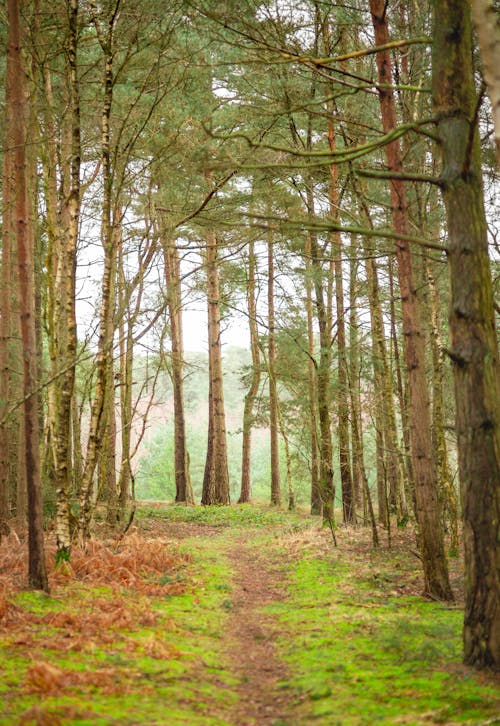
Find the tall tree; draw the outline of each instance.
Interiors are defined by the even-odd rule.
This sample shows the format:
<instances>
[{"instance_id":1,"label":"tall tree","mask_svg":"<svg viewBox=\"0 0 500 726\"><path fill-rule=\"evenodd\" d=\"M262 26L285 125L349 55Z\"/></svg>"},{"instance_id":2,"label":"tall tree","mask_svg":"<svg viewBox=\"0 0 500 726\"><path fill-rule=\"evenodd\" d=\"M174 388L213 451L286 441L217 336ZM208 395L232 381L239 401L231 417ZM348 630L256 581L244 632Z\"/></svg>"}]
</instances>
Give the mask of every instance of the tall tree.
<instances>
[{"instance_id":1,"label":"tall tree","mask_svg":"<svg viewBox=\"0 0 500 726\"><path fill-rule=\"evenodd\" d=\"M245 503L250 501L251 493L251 439L254 405L259 389L261 374L261 366L257 318L256 287L257 258L255 252L255 245L254 240L250 239L248 249L248 277L246 290L250 338L250 347L252 358L251 380L249 388L245 396L245 400L243 416L242 445L242 473L239 503Z\"/></svg>"},{"instance_id":2,"label":"tall tree","mask_svg":"<svg viewBox=\"0 0 500 726\"><path fill-rule=\"evenodd\" d=\"M42 495L40 469L39 416L37 385L37 352L35 314L34 268L34 240L28 233L34 229L29 223L29 204L26 149L26 121L28 116L27 91L27 80L22 57L22 35L18 0L8 0L7 8L8 18L8 53L11 59L13 120L12 139L15 150L14 158L15 224L19 281L19 299L23 361L24 433L28 514L29 583L32 588L48 591L48 583L45 560L43 533Z\"/></svg>"},{"instance_id":3,"label":"tall tree","mask_svg":"<svg viewBox=\"0 0 500 726\"><path fill-rule=\"evenodd\" d=\"M276 376L275 372L276 362L275 320L274 273L274 240L270 237L268 241L267 253L268 269L268 355L269 403L270 427L271 480L271 503L275 505L281 505L280 469L279 456L279 432L278 409L279 405Z\"/></svg>"},{"instance_id":4,"label":"tall tree","mask_svg":"<svg viewBox=\"0 0 500 726\"><path fill-rule=\"evenodd\" d=\"M164 233L162 240L166 282L171 344L171 372L174 402L174 452L175 464L176 502L194 503L194 499L189 470L189 460L186 436L186 426L184 408L184 373L182 319L181 276L179 255L174 239L168 239Z\"/></svg>"},{"instance_id":5,"label":"tall tree","mask_svg":"<svg viewBox=\"0 0 500 726\"><path fill-rule=\"evenodd\" d=\"M201 502L206 505L217 504L228 504L230 500L225 417L222 366L220 295L218 251L218 242L217 237L213 229L207 229L206 234L205 258L207 274L208 333L209 355L209 405L208 440ZM211 174L207 173L207 179L211 180Z\"/></svg>"},{"instance_id":6,"label":"tall tree","mask_svg":"<svg viewBox=\"0 0 500 726\"><path fill-rule=\"evenodd\" d=\"M114 324L114 292L116 272L116 251L114 229L112 216L113 200L113 175L111 145L111 115L114 89L115 31L120 15L120 0L116 0L113 4L105 7L99 13L96 6L92 6L92 19L103 55L103 92L100 129L101 133L101 170L103 187L101 217L101 240L104 256L104 266L101 285L101 300L99 320L99 334L96 359L96 382L90 417L88 441L80 491L80 503L79 534L82 541L89 537L92 514L94 475L98 460L100 444L105 418L105 407L106 393L110 384L110 359L112 355Z\"/></svg>"},{"instance_id":7,"label":"tall tree","mask_svg":"<svg viewBox=\"0 0 500 726\"><path fill-rule=\"evenodd\" d=\"M395 177L390 182L391 203L394 231L402 237L396 241L396 255L401 299L405 348L405 360L409 385L410 425L411 446L415 479L415 495L426 592L443 600L452 600L453 596L450 586L438 502L437 485L432 453L430 405L425 370L425 352L421 326L419 304L414 277L411 253L409 243L405 238L408 233L408 220L406 194L403 182ZM397 120L393 89L393 78L391 57L388 50L380 50L377 54L380 105L384 132L389 133L397 126ZM390 40L387 16L387 6L384 0L369 0L376 45L386 47ZM386 157L389 170L396 175L402 171L402 160L400 144L397 139L386 145Z\"/></svg>"},{"instance_id":8,"label":"tall tree","mask_svg":"<svg viewBox=\"0 0 500 726\"><path fill-rule=\"evenodd\" d=\"M67 4L67 78L65 90L68 111L61 120L61 146L57 147L56 111L50 71L47 65L43 65L44 99L44 130L47 140L43 161L48 244L47 299L47 326L52 381L48 393L48 417L54 482L56 491L57 523L56 530L58 560L69 558L71 543L69 494L73 478L70 437L77 351L77 326L75 305L76 285L76 261L79 227L81 197L80 188L80 174L81 156L80 99L77 60L79 25L79 0L70 0ZM58 189L58 177L63 180L62 188Z\"/></svg>"},{"instance_id":9,"label":"tall tree","mask_svg":"<svg viewBox=\"0 0 500 726\"><path fill-rule=\"evenodd\" d=\"M434 0L433 92L443 164L441 183L448 224L448 255L451 285L450 317L451 357L455 379L456 423L464 528L466 607L464 625L464 661L479 668L500 669L500 462L500 373L485 212L483 198L479 138L477 124L477 99L474 86L470 6L466 0Z\"/></svg>"}]
</instances>

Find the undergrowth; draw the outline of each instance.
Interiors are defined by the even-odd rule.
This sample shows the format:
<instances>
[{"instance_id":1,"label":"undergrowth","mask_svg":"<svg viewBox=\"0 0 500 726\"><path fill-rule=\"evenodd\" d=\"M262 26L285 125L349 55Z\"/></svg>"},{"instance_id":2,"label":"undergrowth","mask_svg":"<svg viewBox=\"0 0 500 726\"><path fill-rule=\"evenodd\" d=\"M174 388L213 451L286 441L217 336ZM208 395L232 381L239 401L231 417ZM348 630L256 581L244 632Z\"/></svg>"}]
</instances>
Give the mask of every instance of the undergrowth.
<instances>
[{"instance_id":1,"label":"undergrowth","mask_svg":"<svg viewBox=\"0 0 500 726\"><path fill-rule=\"evenodd\" d=\"M86 553L75 548L70 562L50 572L51 595L19 590L16 584L21 575L17 568L19 553L2 545L2 553L12 552L10 567L5 563L9 556L2 558L0 612L0 724L149 724L222 725L224 705L232 701L231 676L223 665L220 645L227 615L223 605L227 596L221 589L229 579L227 562L215 553L215 542L209 543L194 557L189 547L180 548L165 539L146 539L135 531L118 543L91 542Z\"/></svg>"}]
</instances>

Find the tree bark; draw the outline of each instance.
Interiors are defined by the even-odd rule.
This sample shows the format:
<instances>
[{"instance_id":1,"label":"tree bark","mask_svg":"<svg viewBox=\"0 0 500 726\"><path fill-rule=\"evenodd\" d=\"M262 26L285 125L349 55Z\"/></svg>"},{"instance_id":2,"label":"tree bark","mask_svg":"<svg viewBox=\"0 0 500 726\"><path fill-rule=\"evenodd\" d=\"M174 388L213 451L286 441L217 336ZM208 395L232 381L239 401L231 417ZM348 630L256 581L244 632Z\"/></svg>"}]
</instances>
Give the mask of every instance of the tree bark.
<instances>
[{"instance_id":1,"label":"tree bark","mask_svg":"<svg viewBox=\"0 0 500 726\"><path fill-rule=\"evenodd\" d=\"M315 359L313 320L312 274L311 257L311 242L312 232L307 231L305 250L305 277L308 345L308 384L310 428L311 474L311 514L322 515L322 504L319 481L320 465L318 438L317 387Z\"/></svg>"},{"instance_id":2,"label":"tree bark","mask_svg":"<svg viewBox=\"0 0 500 726\"><path fill-rule=\"evenodd\" d=\"M206 505L219 504L230 504L230 499L224 402L220 329L220 300L217 238L213 230L207 230L206 237L207 297L208 305L209 373L209 407L208 442L201 503Z\"/></svg>"},{"instance_id":3,"label":"tree bark","mask_svg":"<svg viewBox=\"0 0 500 726\"><path fill-rule=\"evenodd\" d=\"M171 346L171 368L174 402L174 446L175 480L176 491L175 502L194 504L194 497L190 479L184 408L183 353L182 324L182 307L180 273L180 261L174 240L163 239L163 249L170 328Z\"/></svg>"},{"instance_id":4,"label":"tree bark","mask_svg":"<svg viewBox=\"0 0 500 726\"><path fill-rule=\"evenodd\" d=\"M425 372L425 352L420 321L420 313L413 273L411 254L408 241L400 238L396 243L396 253L401 300L405 346L405 360L409 381L410 435L415 478L417 517L424 574L425 592L440 599L452 601L453 597L449 581L437 494L437 486L432 454L430 405ZM377 59L380 105L384 132L388 133L396 127L397 123L393 90L391 54L386 50L377 52ZM394 230L403 235L408 234L408 219L404 182L395 178L390 185L391 204ZM370 0L370 7L377 46L384 46L390 41L384 0ZM398 173L403 168L399 141L394 141L386 146L386 159L389 170Z\"/></svg>"},{"instance_id":5,"label":"tree bark","mask_svg":"<svg viewBox=\"0 0 500 726\"><path fill-rule=\"evenodd\" d=\"M249 256L248 263L247 301L250 336L250 345L252 360L251 384L245 396L243 418L242 445L242 468L241 489L238 503L246 503L250 501L251 495L251 440L254 403L259 390L261 375L261 366L258 333L256 302L256 269L257 265L254 245L254 241L250 239L248 251Z\"/></svg>"},{"instance_id":6,"label":"tree bark","mask_svg":"<svg viewBox=\"0 0 500 726\"><path fill-rule=\"evenodd\" d=\"M275 336L274 278L274 245L271 238L268 242L268 362L269 396L270 436L271 482L271 504L279 506L281 502L280 472L279 451L278 398L275 370L276 351Z\"/></svg>"},{"instance_id":7,"label":"tree bark","mask_svg":"<svg viewBox=\"0 0 500 726\"><path fill-rule=\"evenodd\" d=\"M80 211L80 162L81 156L79 87L77 66L78 0L70 0L68 7L68 96L69 120L63 122L64 156L68 161L58 175L58 154L55 142L57 137L54 119L54 103L49 69L44 67L45 119L47 139L44 168L47 218L49 270L47 274L48 300L47 321L52 382L48 391L48 413L54 482L56 493L56 520L57 560L69 558L71 545L69 493L73 479L70 436L77 349L77 329L75 303L76 285L76 261ZM64 181L62 191L58 192L57 181L59 174Z\"/></svg>"},{"instance_id":8,"label":"tree bark","mask_svg":"<svg viewBox=\"0 0 500 726\"><path fill-rule=\"evenodd\" d=\"M101 242L104 254L104 266L101 287L101 305L99 319L99 333L95 363L96 379L94 397L92 402L85 461L80 492L80 514L78 527L80 540L85 541L90 537L90 527L93 511L93 491L94 475L97 463L105 416L105 401L110 368L109 361L113 348L114 297L113 293L116 271L116 254L112 216L112 198L113 172L111 164L111 133L110 124L113 90L114 31L117 18L116 12L106 25L106 32L103 36L96 19L96 26L104 57L104 91L101 118L101 161L103 188L103 194L101 218Z\"/></svg>"},{"instance_id":9,"label":"tree bark","mask_svg":"<svg viewBox=\"0 0 500 726\"><path fill-rule=\"evenodd\" d=\"M29 237L29 213L26 144L27 97L26 78L22 63L20 21L20 10L17 0L7 0L9 51L13 65L13 84L12 88L13 120L12 138L14 143L15 211L15 222L19 279L19 297L23 359L24 432L25 442L27 496L28 502L28 535L29 583L32 588L48 591L48 583L45 560L43 533L43 512L40 467L39 428L39 413L37 389L37 354L34 295L34 239Z\"/></svg>"},{"instance_id":10,"label":"tree bark","mask_svg":"<svg viewBox=\"0 0 500 726\"><path fill-rule=\"evenodd\" d=\"M433 94L443 161L441 178L448 225L448 254L451 285L450 318L451 352L455 383L457 439L464 525L465 579L466 601L464 627L464 661L476 667L500 670L500 474L500 395L498 346L496 334L490 264L482 187L480 153L472 59L470 5L464 0L440 0L434 3Z\"/></svg>"}]
</instances>

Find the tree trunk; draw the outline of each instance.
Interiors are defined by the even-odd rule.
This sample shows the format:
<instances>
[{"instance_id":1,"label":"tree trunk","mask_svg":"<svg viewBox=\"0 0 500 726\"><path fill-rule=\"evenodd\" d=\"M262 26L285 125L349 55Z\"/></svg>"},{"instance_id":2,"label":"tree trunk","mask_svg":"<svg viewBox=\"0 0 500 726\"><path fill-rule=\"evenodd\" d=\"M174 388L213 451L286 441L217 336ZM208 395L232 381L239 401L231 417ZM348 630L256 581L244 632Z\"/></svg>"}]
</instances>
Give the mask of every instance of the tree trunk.
<instances>
[{"instance_id":1,"label":"tree trunk","mask_svg":"<svg viewBox=\"0 0 500 726\"><path fill-rule=\"evenodd\" d=\"M79 91L77 67L78 0L73 0L69 3L68 28L68 94L69 120L64 124L63 135L64 148L63 157L69 160L61 175L65 183L60 195L57 188L58 168L58 155L55 142L57 137L54 120L53 96L49 71L44 68L44 85L46 105L45 120L47 140L44 168L48 235L48 259L52 262L47 274L48 292L48 332L52 382L48 392L48 409L57 513L56 524L57 560L69 559L71 546L69 493L73 479L70 436L77 350L77 329L75 305L76 283L76 262L80 209L80 159L81 155Z\"/></svg>"},{"instance_id":2,"label":"tree trunk","mask_svg":"<svg viewBox=\"0 0 500 726\"><path fill-rule=\"evenodd\" d=\"M99 320L99 333L95 363L96 379L94 397L92 402L85 462L80 491L79 537L82 542L89 539L94 497L93 487L95 471L98 459L105 415L105 401L110 368L109 361L113 348L113 334L114 300L113 291L116 272L116 254L112 216L112 191L113 177L111 165L110 119L113 94L113 43L114 23L110 22L107 28L106 37L100 39L104 55L104 94L101 118L101 160L103 187L103 194L101 220L101 241L104 254L104 266L101 287L101 306Z\"/></svg>"},{"instance_id":3,"label":"tree trunk","mask_svg":"<svg viewBox=\"0 0 500 726\"><path fill-rule=\"evenodd\" d=\"M355 512L353 498L353 484L350 460L348 379L345 325L343 282L342 259L341 254L342 246L340 232L331 232L330 237L333 256L333 282L335 289L338 365L336 400L336 406L338 413L338 422L337 431L339 450L339 460L344 524L355 522ZM339 217L338 167L333 163L330 167L329 186L329 217L338 225ZM336 146L333 102L328 102L328 141L330 150L335 154ZM325 33L325 42L327 55L331 53L327 20L324 25Z\"/></svg>"},{"instance_id":4,"label":"tree trunk","mask_svg":"<svg viewBox=\"0 0 500 726\"><path fill-rule=\"evenodd\" d=\"M10 516L10 487L11 481L10 470L11 466L9 454L11 433L11 420L8 415L10 395L10 357L12 276L12 248L15 243L13 205L14 201L13 176L13 145L6 133L3 167L2 203L2 260L0 286L0 536L8 532L8 520ZM13 59L12 52L7 55L6 88L5 97L6 111L6 130L12 127Z\"/></svg>"},{"instance_id":5,"label":"tree trunk","mask_svg":"<svg viewBox=\"0 0 500 726\"><path fill-rule=\"evenodd\" d=\"M450 551L457 556L459 547L457 498L448 461L448 449L445 434L444 404L443 393L444 371L444 357L440 315L440 302L435 283L430 260L426 259L424 263L424 270L429 289L430 323L430 344L432 355L432 422L433 452L436 464L438 480L438 488L442 505L444 520L448 519L450 530Z\"/></svg>"},{"instance_id":6,"label":"tree trunk","mask_svg":"<svg viewBox=\"0 0 500 726\"><path fill-rule=\"evenodd\" d=\"M230 499L225 417L223 387L221 343L220 332L220 300L217 238L214 231L208 230L206 236L207 297L208 301L209 380L209 407L208 442L201 503L206 505L219 504L229 504Z\"/></svg>"},{"instance_id":7,"label":"tree trunk","mask_svg":"<svg viewBox=\"0 0 500 726\"><path fill-rule=\"evenodd\" d=\"M275 373L275 362L276 356L275 333L274 290L274 245L271 238L268 243L268 361L269 395L270 437L271 481L271 504L279 506L281 502L280 475L279 448L278 405L278 397Z\"/></svg>"},{"instance_id":8,"label":"tree trunk","mask_svg":"<svg viewBox=\"0 0 500 726\"><path fill-rule=\"evenodd\" d=\"M403 474L403 481L402 486L406 502L410 501L416 518L415 487L415 480L411 453L410 432L407 389L406 382L403 378L396 313L393 266L392 256L388 261L388 270L390 305L390 322L392 353L396 378L396 387L401 419L403 456L398 448L401 464L401 470Z\"/></svg>"},{"instance_id":9,"label":"tree trunk","mask_svg":"<svg viewBox=\"0 0 500 726\"><path fill-rule=\"evenodd\" d=\"M163 250L170 326L171 348L171 368L174 402L174 445L175 479L176 492L175 501L193 504L194 499L189 470L189 459L187 447L185 417L184 411L183 370L182 307L180 273L180 262L175 242L165 238L163 242Z\"/></svg>"},{"instance_id":10,"label":"tree trunk","mask_svg":"<svg viewBox=\"0 0 500 726\"><path fill-rule=\"evenodd\" d=\"M323 509L323 519L333 528L335 524L334 502L335 492L333 473L330 409L331 340L331 332L328 326L328 313L324 298L322 257L316 239L312 235L311 240L311 260L314 276L315 298L316 313L319 327L319 340L320 344L319 363L317 369L317 386L318 414L320 434L320 475L319 486Z\"/></svg>"},{"instance_id":11,"label":"tree trunk","mask_svg":"<svg viewBox=\"0 0 500 726\"><path fill-rule=\"evenodd\" d=\"M470 6L465 0L442 0L434 3L433 91L443 158L442 189L448 224L448 254L451 283L450 327L456 403L456 426L464 524L465 576L466 601L464 629L464 661L474 667L500 669L500 567L498 543L500 539L500 419L499 362L486 224L482 188L479 137L477 128L476 101L472 62Z\"/></svg>"},{"instance_id":12,"label":"tree trunk","mask_svg":"<svg viewBox=\"0 0 500 726\"><path fill-rule=\"evenodd\" d=\"M305 264L306 270L305 275L308 343L308 384L310 428L311 472L311 514L322 515L322 503L319 484L320 464L318 440L317 389L314 342L312 284L311 247L311 240L312 232L308 231L306 239L305 254Z\"/></svg>"},{"instance_id":13,"label":"tree trunk","mask_svg":"<svg viewBox=\"0 0 500 726\"><path fill-rule=\"evenodd\" d=\"M15 209L21 325L21 336L24 362L23 371L24 426L28 512L29 582L31 587L48 591L48 583L45 560L43 534L43 513L40 468L39 433L39 413L37 389L37 351L34 309L34 239L29 237L29 212L26 149L27 90L25 74L22 63L19 9L17 0L7 0L9 53L12 63L12 98L14 123L12 133L14 145Z\"/></svg>"},{"instance_id":14,"label":"tree trunk","mask_svg":"<svg viewBox=\"0 0 500 726\"><path fill-rule=\"evenodd\" d=\"M351 434L352 442L352 466L354 505L357 511L361 508L365 483L367 478L364 460L364 450L362 428L360 392L360 357L359 334L358 303L358 284L359 266L357 258L358 248L356 237L354 234L351 239L351 251L349 289L349 381Z\"/></svg>"},{"instance_id":15,"label":"tree trunk","mask_svg":"<svg viewBox=\"0 0 500 726\"><path fill-rule=\"evenodd\" d=\"M452 600L453 596L449 582L437 493L437 486L432 454L430 406L424 365L425 353L420 321L420 313L413 276L412 261L408 242L400 238L396 243L396 253L399 283L402 305L403 329L405 344L405 361L409 380L410 434L414 473L418 523L426 592L439 599ZM388 133L396 127L397 121L394 101L391 57L388 50L377 52L377 59L380 105L384 132ZM393 224L395 232L404 235L408 235L408 219L405 189L402 181L394 178L390 185ZM370 0L370 7L377 46L385 46L390 40L386 16L386 5L384 0ZM389 170L398 173L402 168L400 145L397 139L386 146L386 159Z\"/></svg>"},{"instance_id":16,"label":"tree trunk","mask_svg":"<svg viewBox=\"0 0 500 726\"><path fill-rule=\"evenodd\" d=\"M261 374L261 366L258 333L256 302L256 258L253 240L250 240L248 251L249 256L248 265L247 301L250 335L250 344L252 359L252 376L250 386L245 396L243 419L242 444L242 469L241 490L238 503L246 503L250 501L251 495L251 440L254 403L259 390Z\"/></svg>"}]
</instances>

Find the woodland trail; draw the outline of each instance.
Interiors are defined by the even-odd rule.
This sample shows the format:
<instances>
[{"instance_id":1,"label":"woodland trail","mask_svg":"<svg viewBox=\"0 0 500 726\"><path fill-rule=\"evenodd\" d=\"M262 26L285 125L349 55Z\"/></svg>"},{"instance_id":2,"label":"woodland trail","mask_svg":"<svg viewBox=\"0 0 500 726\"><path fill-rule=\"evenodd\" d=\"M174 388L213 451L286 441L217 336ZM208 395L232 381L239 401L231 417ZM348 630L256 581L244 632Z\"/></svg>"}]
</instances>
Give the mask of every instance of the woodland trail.
<instances>
[{"instance_id":1,"label":"woodland trail","mask_svg":"<svg viewBox=\"0 0 500 726\"><path fill-rule=\"evenodd\" d=\"M224 541L221 552L231 564L232 576L228 593L231 599L227 601L229 617L224 629L223 654L228 667L235 677L236 683L233 687L237 700L222 714L225 725L236 726L293 726L301 722L293 711L302 699L290 691L285 682L288 675L287 665L277 656L276 639L284 634L276 619L266 612L266 607L286 599L284 576L285 566L291 559L285 548L279 551L258 541L262 534L259 530L238 530L226 531L223 536ZM221 534L220 530L208 526L177 523L169 530L173 536L202 542ZM294 638L294 633L287 633L288 638Z\"/></svg>"},{"instance_id":2,"label":"woodland trail","mask_svg":"<svg viewBox=\"0 0 500 726\"><path fill-rule=\"evenodd\" d=\"M264 610L266 606L285 597L280 564L275 558L271 559L268 551L264 554L255 544L251 535L247 534L236 538L226 552L234 570L232 601L233 606L231 619L227 630L228 638L227 655L239 680L239 684L236 688L238 699L230 715L231 722L238 726L246 726L297 723L293 718L294 698L287 689L279 685L287 677L287 667L277 656L274 642L280 631L276 623Z\"/></svg>"}]
</instances>

